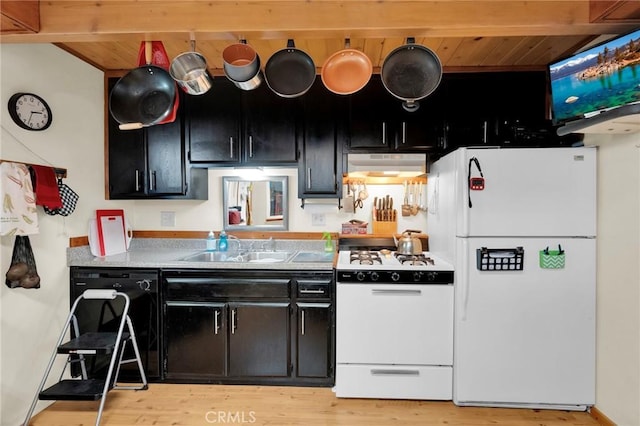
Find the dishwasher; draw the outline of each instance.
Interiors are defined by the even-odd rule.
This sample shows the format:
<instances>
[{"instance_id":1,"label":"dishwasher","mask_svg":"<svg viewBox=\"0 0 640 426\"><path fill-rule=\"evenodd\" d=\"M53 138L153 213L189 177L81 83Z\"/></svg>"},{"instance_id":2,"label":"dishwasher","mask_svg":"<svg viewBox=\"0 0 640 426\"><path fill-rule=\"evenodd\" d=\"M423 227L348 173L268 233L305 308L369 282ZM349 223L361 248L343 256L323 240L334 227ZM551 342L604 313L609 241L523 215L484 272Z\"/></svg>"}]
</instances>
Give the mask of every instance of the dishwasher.
<instances>
[{"instance_id":1,"label":"dishwasher","mask_svg":"<svg viewBox=\"0 0 640 426\"><path fill-rule=\"evenodd\" d=\"M158 270L134 269L71 267L70 274L71 280L70 299L71 303L87 289L114 289L128 295L130 299L129 313L137 340L144 367L148 380L161 380L159 329L160 331L158 282L159 276ZM116 331L120 320L116 313L122 311L122 306L116 305L122 301L90 300L84 300L76 311L79 333ZM96 378L106 376L109 360L109 355L97 356L85 355L86 363L89 377ZM120 379L124 381L140 379L136 363L126 363L121 368ZM80 374L80 363L72 363L71 374L76 377ZM131 346L127 346L123 359L131 359L135 357Z\"/></svg>"}]
</instances>

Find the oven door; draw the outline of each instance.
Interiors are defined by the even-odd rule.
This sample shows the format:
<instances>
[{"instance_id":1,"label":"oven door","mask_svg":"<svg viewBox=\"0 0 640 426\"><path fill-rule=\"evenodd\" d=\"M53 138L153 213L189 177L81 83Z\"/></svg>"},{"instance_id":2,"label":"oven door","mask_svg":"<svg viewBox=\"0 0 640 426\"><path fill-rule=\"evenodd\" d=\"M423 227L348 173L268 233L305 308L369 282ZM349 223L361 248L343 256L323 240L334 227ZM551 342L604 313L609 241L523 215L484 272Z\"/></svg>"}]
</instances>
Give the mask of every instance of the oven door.
<instances>
[{"instance_id":1,"label":"oven door","mask_svg":"<svg viewBox=\"0 0 640 426\"><path fill-rule=\"evenodd\" d=\"M337 363L378 364L452 365L453 360L453 285L377 284L337 284L336 311L336 351Z\"/></svg>"}]
</instances>

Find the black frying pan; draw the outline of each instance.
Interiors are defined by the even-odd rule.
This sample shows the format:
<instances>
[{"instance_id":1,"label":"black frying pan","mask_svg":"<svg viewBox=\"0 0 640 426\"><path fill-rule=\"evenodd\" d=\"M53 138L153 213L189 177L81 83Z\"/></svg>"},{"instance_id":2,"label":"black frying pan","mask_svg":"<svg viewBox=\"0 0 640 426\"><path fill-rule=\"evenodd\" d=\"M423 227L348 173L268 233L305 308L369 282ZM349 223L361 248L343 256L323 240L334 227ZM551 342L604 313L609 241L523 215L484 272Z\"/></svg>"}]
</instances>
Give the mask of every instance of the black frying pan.
<instances>
[{"instance_id":1,"label":"black frying pan","mask_svg":"<svg viewBox=\"0 0 640 426\"><path fill-rule=\"evenodd\" d=\"M265 66L264 74L267 84L272 91L281 97L292 98L300 96L307 92L314 82L316 75L316 70L315 65L311 57L305 52L299 49L295 48L294 41L289 38L287 48L279 50L270 57Z\"/></svg>"},{"instance_id":2,"label":"black frying pan","mask_svg":"<svg viewBox=\"0 0 640 426\"><path fill-rule=\"evenodd\" d=\"M166 118L172 111L176 95L176 85L170 74L162 68L151 65L145 65L132 70L118 80L110 94L109 103L109 109L115 120L122 124L136 124L141 127L157 124Z\"/></svg>"},{"instance_id":3,"label":"black frying pan","mask_svg":"<svg viewBox=\"0 0 640 426\"><path fill-rule=\"evenodd\" d=\"M418 109L419 105L417 101L431 94L438 86L442 77L442 66L440 60L434 52L424 46L415 44L414 38L408 38L407 44L394 49L385 59L381 71L381 77L384 86L390 94L403 101L403 108L410 112Z\"/></svg>"}]
</instances>

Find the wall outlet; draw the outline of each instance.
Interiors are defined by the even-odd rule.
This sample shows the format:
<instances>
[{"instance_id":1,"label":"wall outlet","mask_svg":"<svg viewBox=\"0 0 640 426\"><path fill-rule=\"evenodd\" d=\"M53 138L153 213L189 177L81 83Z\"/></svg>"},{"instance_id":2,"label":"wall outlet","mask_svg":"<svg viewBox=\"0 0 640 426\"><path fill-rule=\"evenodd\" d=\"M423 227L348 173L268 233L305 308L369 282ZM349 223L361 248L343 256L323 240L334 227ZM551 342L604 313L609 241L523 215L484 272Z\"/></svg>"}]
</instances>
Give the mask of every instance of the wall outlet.
<instances>
[{"instance_id":1,"label":"wall outlet","mask_svg":"<svg viewBox=\"0 0 640 426\"><path fill-rule=\"evenodd\" d=\"M160 214L160 225L163 227L175 227L176 223L175 212L171 211L161 211Z\"/></svg>"},{"instance_id":2,"label":"wall outlet","mask_svg":"<svg viewBox=\"0 0 640 426\"><path fill-rule=\"evenodd\" d=\"M312 226L325 226L326 222L326 218L325 214L317 213L312 213L311 222L312 220Z\"/></svg>"}]
</instances>

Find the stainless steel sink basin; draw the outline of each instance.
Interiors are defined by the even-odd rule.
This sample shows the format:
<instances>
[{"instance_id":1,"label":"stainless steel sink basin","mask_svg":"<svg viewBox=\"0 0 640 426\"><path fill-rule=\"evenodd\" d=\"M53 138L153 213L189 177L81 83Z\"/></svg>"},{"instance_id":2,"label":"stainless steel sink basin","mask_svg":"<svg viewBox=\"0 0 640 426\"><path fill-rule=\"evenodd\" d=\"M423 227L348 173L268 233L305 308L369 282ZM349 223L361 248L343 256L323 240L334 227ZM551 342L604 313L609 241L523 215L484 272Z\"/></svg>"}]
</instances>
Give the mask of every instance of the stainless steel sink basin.
<instances>
[{"instance_id":1,"label":"stainless steel sink basin","mask_svg":"<svg viewBox=\"0 0 640 426\"><path fill-rule=\"evenodd\" d=\"M296 254L291 261L296 263L311 262L332 262L334 257L334 252L329 253L314 251L309 252L301 251Z\"/></svg>"},{"instance_id":2,"label":"stainless steel sink basin","mask_svg":"<svg viewBox=\"0 0 640 426\"><path fill-rule=\"evenodd\" d=\"M288 261L294 252L284 251L247 252L242 254L235 252L203 251L185 257L179 260L190 262L234 262L271 263L282 263Z\"/></svg>"},{"instance_id":3,"label":"stainless steel sink basin","mask_svg":"<svg viewBox=\"0 0 640 426\"><path fill-rule=\"evenodd\" d=\"M203 251L185 257L179 260L193 262L244 262L244 258L237 253L231 252L204 251Z\"/></svg>"},{"instance_id":4,"label":"stainless steel sink basin","mask_svg":"<svg viewBox=\"0 0 640 426\"><path fill-rule=\"evenodd\" d=\"M283 251L265 251L263 252L250 252L243 255L242 256L244 262L263 263L279 263L286 262L292 256L293 252Z\"/></svg>"}]
</instances>

